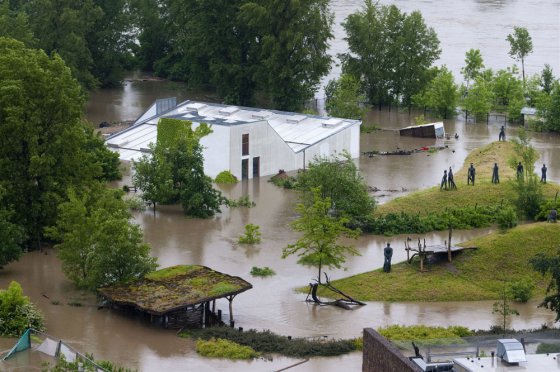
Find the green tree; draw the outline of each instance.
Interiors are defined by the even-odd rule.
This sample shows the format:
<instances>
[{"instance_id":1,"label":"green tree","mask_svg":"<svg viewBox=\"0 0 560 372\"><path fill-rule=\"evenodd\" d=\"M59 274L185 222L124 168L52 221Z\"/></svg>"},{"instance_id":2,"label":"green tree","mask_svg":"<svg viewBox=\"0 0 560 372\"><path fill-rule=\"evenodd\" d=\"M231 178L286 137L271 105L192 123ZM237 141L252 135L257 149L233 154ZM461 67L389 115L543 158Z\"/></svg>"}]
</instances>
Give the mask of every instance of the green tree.
<instances>
[{"instance_id":1,"label":"green tree","mask_svg":"<svg viewBox=\"0 0 560 372\"><path fill-rule=\"evenodd\" d=\"M538 103L537 106L539 114L544 120L545 128L551 131L560 132L560 81L555 81L552 85L551 91L550 95L542 94Z\"/></svg>"},{"instance_id":2,"label":"green tree","mask_svg":"<svg viewBox=\"0 0 560 372\"><path fill-rule=\"evenodd\" d=\"M8 337L19 337L27 328L31 327L40 331L44 330L44 318L41 312L30 301L29 297L23 295L23 290L19 283L12 281L6 290L0 290L0 335Z\"/></svg>"},{"instance_id":3,"label":"green tree","mask_svg":"<svg viewBox=\"0 0 560 372\"><path fill-rule=\"evenodd\" d=\"M364 114L365 110L362 104L366 98L360 93L361 90L359 81L352 76L347 74L343 74L337 79L329 81L329 82L325 88L326 102L326 110L330 116L353 119L361 119Z\"/></svg>"},{"instance_id":4,"label":"green tree","mask_svg":"<svg viewBox=\"0 0 560 372\"><path fill-rule=\"evenodd\" d=\"M466 82L466 88L468 92L468 90L470 81L476 78L480 72L484 67L483 59L479 49L471 49L466 52L465 59L465 67L461 68L461 72Z\"/></svg>"},{"instance_id":5,"label":"green tree","mask_svg":"<svg viewBox=\"0 0 560 372\"><path fill-rule=\"evenodd\" d=\"M241 23L245 23L253 36L258 42L257 58L258 62L255 67L254 74L260 88L264 90L270 98L275 108L282 110L295 111L301 107L305 101L313 97L322 77L326 75L330 69L331 59L327 52L329 40L333 37L332 32L333 14L329 11L329 0L303 0L297 1L275 0L260 0L258 1L248 1L241 6L239 17Z\"/></svg>"},{"instance_id":6,"label":"green tree","mask_svg":"<svg viewBox=\"0 0 560 372\"><path fill-rule=\"evenodd\" d=\"M245 227L244 235L240 236L238 240L239 244L256 244L261 242L261 235L260 228L258 225L250 224L246 224Z\"/></svg>"},{"instance_id":7,"label":"green tree","mask_svg":"<svg viewBox=\"0 0 560 372\"><path fill-rule=\"evenodd\" d=\"M105 180L114 176L116 171L115 156L106 149L102 141L91 132L82 122L84 98L79 85L72 77L70 71L56 53L50 58L44 52L26 48L23 43L0 37L0 170L0 183L6 191L5 203L14 207L13 223L23 227L27 237L39 243L45 227L53 225L57 215L57 205L64 201L69 187L81 188L96 179Z\"/></svg>"},{"instance_id":8,"label":"green tree","mask_svg":"<svg viewBox=\"0 0 560 372\"><path fill-rule=\"evenodd\" d=\"M437 69L436 75L428 84L424 91L414 96L413 99L416 105L425 107L435 112L440 117L447 118L453 115L457 106L459 95L458 88L455 82L451 71L449 71L444 65L441 69Z\"/></svg>"},{"instance_id":9,"label":"green tree","mask_svg":"<svg viewBox=\"0 0 560 372\"><path fill-rule=\"evenodd\" d=\"M22 42L31 47L35 41L35 39L29 25L27 14L20 8L11 9L9 2L0 3L0 37L6 37L15 39Z\"/></svg>"},{"instance_id":10,"label":"green tree","mask_svg":"<svg viewBox=\"0 0 560 372\"><path fill-rule=\"evenodd\" d=\"M501 292L500 297L501 295L500 301L495 302L493 305L493 309L492 313L501 315L502 319L502 323L501 327L505 337L507 319L513 315L519 315L518 311L510 306L511 298L511 294L504 282L504 286Z\"/></svg>"},{"instance_id":11,"label":"green tree","mask_svg":"<svg viewBox=\"0 0 560 372\"><path fill-rule=\"evenodd\" d=\"M150 157L145 156L135 163L136 173L133 177L133 183L147 194L142 197L154 204L159 203L166 204L181 203L185 214L194 217L208 218L220 211L220 206L227 201L219 191L213 188L211 178L204 174L204 161L202 153L202 147L199 142L202 137L211 133L210 127L203 123L196 128L192 130L192 122L174 119L162 119L158 124L158 133L156 145L152 147L152 153Z\"/></svg>"},{"instance_id":12,"label":"green tree","mask_svg":"<svg viewBox=\"0 0 560 372\"><path fill-rule=\"evenodd\" d=\"M493 95L491 83L482 76L478 76L475 80L474 84L472 85L462 103L464 109L478 120L486 116L492 107Z\"/></svg>"},{"instance_id":13,"label":"green tree","mask_svg":"<svg viewBox=\"0 0 560 372\"><path fill-rule=\"evenodd\" d=\"M321 283L321 275L323 267L334 268L341 268L346 259L346 255L359 255L358 251L352 246L337 244L338 239L343 236L356 239L360 231L350 229L344 226L350 221L344 217L335 217L330 214L332 203L329 197L322 197L320 188L313 188L312 193L312 201L306 200L296 206L296 211L300 217L291 223L292 228L296 231L304 233L302 237L298 239L296 243L290 244L283 249L283 259L295 253L300 257L298 263L318 268L317 282Z\"/></svg>"},{"instance_id":14,"label":"green tree","mask_svg":"<svg viewBox=\"0 0 560 372\"><path fill-rule=\"evenodd\" d=\"M517 195L516 204L518 211L522 212L528 219L533 219L539 213L541 204L543 199L542 190L542 186L538 178L534 172L534 164L539 157L539 155L535 148L530 143L530 138L527 132L522 127L518 133L518 138L513 140L515 156L507 161L509 166L516 171L517 165L520 160L524 168L524 174L513 181L513 185Z\"/></svg>"},{"instance_id":15,"label":"green tree","mask_svg":"<svg viewBox=\"0 0 560 372\"><path fill-rule=\"evenodd\" d=\"M552 86L555 80L553 72L551 67L549 64L545 64L545 66L542 71L541 73L540 80L540 84L542 88L542 91L547 94L550 94L552 90Z\"/></svg>"},{"instance_id":16,"label":"green tree","mask_svg":"<svg viewBox=\"0 0 560 372\"><path fill-rule=\"evenodd\" d=\"M547 294L542 302L539 306L550 310L556 312L556 321L560 321L560 249L555 256L548 256L543 253L538 254L530 260L530 264L532 265L533 269L541 274L550 278L550 281L547 287L546 294Z\"/></svg>"},{"instance_id":17,"label":"green tree","mask_svg":"<svg viewBox=\"0 0 560 372\"><path fill-rule=\"evenodd\" d=\"M328 198L331 202L331 212L338 216L344 216L350 219L353 224L358 224L372 214L375 207L375 201L368 193L367 186L363 178L348 153L344 153L339 155L333 155L330 157L316 157L309 165L308 169L298 175L298 187L304 194L308 195L309 201L313 200L314 189L318 188L323 199Z\"/></svg>"},{"instance_id":18,"label":"green tree","mask_svg":"<svg viewBox=\"0 0 560 372\"><path fill-rule=\"evenodd\" d=\"M518 121L521 117L521 110L525 103L525 100L523 90L523 82L521 81L515 76L516 68L510 69L510 68L498 70L494 76L492 84L495 106L498 108L507 107L508 118L512 121Z\"/></svg>"},{"instance_id":19,"label":"green tree","mask_svg":"<svg viewBox=\"0 0 560 372\"><path fill-rule=\"evenodd\" d=\"M156 63L161 61L166 55L171 54L171 42L175 42L176 37L170 32L170 27L167 22L170 14L168 4L164 4L163 0L131 0L130 4L133 24L137 29L137 35L139 46L135 51L136 59L139 68L145 71L153 71L157 73L161 76L169 76L162 71L156 72Z\"/></svg>"},{"instance_id":20,"label":"green tree","mask_svg":"<svg viewBox=\"0 0 560 372\"><path fill-rule=\"evenodd\" d=\"M527 29L523 27L519 27L515 26L513 34L510 34L507 36L507 40L510 44L510 49L509 54L514 60L521 61L522 69L523 84L525 85L525 76L524 63L525 59L533 50L532 39Z\"/></svg>"},{"instance_id":21,"label":"green tree","mask_svg":"<svg viewBox=\"0 0 560 372\"><path fill-rule=\"evenodd\" d=\"M0 186L0 202L2 202L2 207L0 207L0 268L13 261L18 260L22 253L22 245L25 240L25 237L23 228L11 222L14 214L14 212L10 209L6 208L3 198L5 192Z\"/></svg>"},{"instance_id":22,"label":"green tree","mask_svg":"<svg viewBox=\"0 0 560 372\"><path fill-rule=\"evenodd\" d=\"M78 287L92 289L139 278L157 268L156 259L149 255L150 247L142 241L142 233L140 227L129 222L131 216L120 190L108 189L102 185L94 183L90 188L81 192L69 191L69 201L62 203L59 207L60 211L56 226L47 229L48 236L56 241L60 242L56 246L65 273Z\"/></svg>"},{"instance_id":23,"label":"green tree","mask_svg":"<svg viewBox=\"0 0 560 372\"><path fill-rule=\"evenodd\" d=\"M348 16L343 24L347 37L349 52L338 55L342 62L343 72L352 75L361 82L364 91L370 103L375 104L379 106L396 102L410 105L413 96L422 90L430 79L429 69L433 62L438 59L440 54L439 41L435 32L432 28L427 27L420 13L415 11L409 15L403 13L395 6L379 6L371 0L366 0L362 10Z\"/></svg>"}]
</instances>

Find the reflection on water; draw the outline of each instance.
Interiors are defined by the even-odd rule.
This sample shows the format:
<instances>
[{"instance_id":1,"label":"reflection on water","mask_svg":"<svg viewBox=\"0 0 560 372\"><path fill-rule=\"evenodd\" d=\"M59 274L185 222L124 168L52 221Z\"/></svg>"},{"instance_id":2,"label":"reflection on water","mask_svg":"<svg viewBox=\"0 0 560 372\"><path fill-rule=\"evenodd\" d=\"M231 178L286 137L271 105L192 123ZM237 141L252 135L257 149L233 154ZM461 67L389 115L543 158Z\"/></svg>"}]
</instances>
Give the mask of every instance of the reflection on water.
<instances>
[{"instance_id":1,"label":"reflection on water","mask_svg":"<svg viewBox=\"0 0 560 372\"><path fill-rule=\"evenodd\" d=\"M473 328L487 328L499 321L492 313L492 302L414 303L390 303L372 302L351 312L336 307L318 307L304 302L305 295L294 292L294 288L306 285L316 274L316 270L298 265L296 257L280 258L283 246L296 240L298 236L287 226L295 217L293 209L297 197L293 191L279 189L261 178L222 188L224 194L232 199L248 194L258 205L253 208L224 209L223 213L210 220L186 219L178 207L158 207L155 216L150 210L135 216L162 267L183 263L205 265L249 280L255 287L235 298L234 307L235 324L246 328L268 329L285 335L306 336L357 337L364 327L377 327L394 324L464 325ZM273 361L234 362L198 358L190 340L178 338L173 331L163 330L116 312L97 309L95 296L75 290L62 274L60 263L51 250L47 256L35 251L0 271L0 288L6 288L10 280L20 281L26 294L45 312L49 334L62 338L80 350L144 371L189 369L200 371L233 370L259 371L283 368L294 363L292 359L275 357ZM441 60L457 74L463 62L465 50L472 47L481 48L487 67L504 67L512 62L507 55L505 37L514 25L527 25L533 39L535 52L527 59L527 71L536 72L546 63L559 67L558 23L559 1L434 1L413 2L401 0L386 3L395 3L406 11L420 8L428 23L437 29L444 50ZM434 154L419 153L408 156L361 157L357 162L369 185L386 191L375 193L380 203L412 191L438 184L442 171L450 166L456 171L461 167L468 152L498 138L500 123L466 124L462 117L445 121L446 131L460 137L437 141L399 137L395 130L412 123L416 114L374 110L368 114L366 122L387 129L361 136L362 151L408 149L437 144L449 147ZM128 81L123 88L97 91L90 96L87 115L91 122L136 119L155 99L170 96L207 100L212 98L192 94L174 83L145 81ZM391 237L361 236L354 244L362 256L349 258L345 270L330 270L330 276L334 279L380 268L383 260L383 247L390 241L394 249L394 263L405 259L404 236ZM550 134L534 134L533 142L547 166L550 181L560 182L560 165L552 160L560 158L559 136ZM319 358L293 369L302 371L359 370L361 365L361 354L354 353L340 358ZM521 315L513 318L511 326L518 329L538 327L555 319L551 312L537 308L535 301L518 307ZM237 240L249 222L260 226L264 242L255 246L238 245ZM332 1L339 22L362 5L362 1ZM273 268L278 274L270 278L252 278L249 274L252 266ZM484 229L476 231L454 231L454 241L464 241L491 231ZM337 26L333 54L346 51L341 28ZM446 231L423 235L429 243L444 243ZM13 341L0 338L0 349L7 349ZM506 131L509 138L515 135L517 128L508 126ZM229 311L225 300L217 305L225 313ZM73 307L66 304L77 299L83 307ZM0 365L0 369L15 368L17 362L9 365Z\"/></svg>"}]
</instances>

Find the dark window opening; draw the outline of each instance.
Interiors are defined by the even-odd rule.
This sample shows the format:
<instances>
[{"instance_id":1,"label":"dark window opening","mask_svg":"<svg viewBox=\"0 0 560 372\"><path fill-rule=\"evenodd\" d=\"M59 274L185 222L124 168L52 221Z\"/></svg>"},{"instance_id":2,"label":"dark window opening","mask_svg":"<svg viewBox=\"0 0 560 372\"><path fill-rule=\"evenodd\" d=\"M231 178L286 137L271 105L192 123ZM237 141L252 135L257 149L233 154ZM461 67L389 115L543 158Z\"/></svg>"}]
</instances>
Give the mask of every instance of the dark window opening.
<instances>
[{"instance_id":1,"label":"dark window opening","mask_svg":"<svg viewBox=\"0 0 560 372\"><path fill-rule=\"evenodd\" d=\"M242 156L249 155L249 134L243 134L242 137Z\"/></svg>"}]
</instances>

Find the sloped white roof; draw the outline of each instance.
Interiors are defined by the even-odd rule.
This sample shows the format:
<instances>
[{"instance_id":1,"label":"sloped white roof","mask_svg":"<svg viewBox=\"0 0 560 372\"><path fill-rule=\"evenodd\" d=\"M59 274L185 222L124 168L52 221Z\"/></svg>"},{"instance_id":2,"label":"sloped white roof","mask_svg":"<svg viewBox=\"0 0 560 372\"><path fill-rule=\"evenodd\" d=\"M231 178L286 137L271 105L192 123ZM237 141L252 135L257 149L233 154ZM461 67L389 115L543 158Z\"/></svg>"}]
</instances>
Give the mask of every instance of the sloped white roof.
<instances>
[{"instance_id":1,"label":"sloped white roof","mask_svg":"<svg viewBox=\"0 0 560 372\"><path fill-rule=\"evenodd\" d=\"M154 113L153 106L137 120L133 126L123 131L110 136L106 141L108 146L119 153L122 160L136 160L147 150L150 143L155 143L157 136L157 124L160 118L171 118L187 120L196 123L206 123L210 125L218 125L231 126L259 122L263 125L270 125L295 153L300 152L313 145L352 126L361 124L360 120L327 117L245 107L198 102L187 100L159 115Z\"/></svg>"}]
</instances>

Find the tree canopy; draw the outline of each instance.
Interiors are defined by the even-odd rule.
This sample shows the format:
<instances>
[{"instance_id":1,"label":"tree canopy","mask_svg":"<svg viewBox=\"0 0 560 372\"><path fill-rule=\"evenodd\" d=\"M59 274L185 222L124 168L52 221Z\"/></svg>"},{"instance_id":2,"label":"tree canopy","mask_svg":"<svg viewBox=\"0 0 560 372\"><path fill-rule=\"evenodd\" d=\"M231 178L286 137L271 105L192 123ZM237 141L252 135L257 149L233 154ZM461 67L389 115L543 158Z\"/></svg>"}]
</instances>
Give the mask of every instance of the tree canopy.
<instances>
[{"instance_id":1,"label":"tree canopy","mask_svg":"<svg viewBox=\"0 0 560 372\"><path fill-rule=\"evenodd\" d=\"M394 103L401 103L408 106L412 105L412 97L424 88L430 79L429 70L434 61L438 59L441 52L438 38L434 30L426 25L420 12L415 11L409 14L403 13L395 5L387 6L380 6L371 0L366 0L363 9L348 16L343 25L347 35L346 39L349 46L349 52L338 55L342 62L343 72L355 76L361 83L364 91L371 104L384 105Z\"/></svg>"},{"instance_id":2,"label":"tree canopy","mask_svg":"<svg viewBox=\"0 0 560 372\"><path fill-rule=\"evenodd\" d=\"M525 76L524 63L525 59L533 50L533 46L532 39L527 29L523 27L519 27L515 26L513 33L508 35L506 39L510 44L510 49L509 54L514 60L521 61L522 69L523 84L525 84Z\"/></svg>"},{"instance_id":3,"label":"tree canopy","mask_svg":"<svg viewBox=\"0 0 560 372\"><path fill-rule=\"evenodd\" d=\"M329 82L325 88L326 102L326 110L330 116L353 119L361 119L364 114L365 108L361 106L365 100L365 96L361 92L360 82L353 76L347 74L343 74L337 79L329 81Z\"/></svg>"},{"instance_id":4,"label":"tree canopy","mask_svg":"<svg viewBox=\"0 0 560 372\"><path fill-rule=\"evenodd\" d=\"M479 49L471 49L466 52L465 59L465 67L461 68L461 72L463 75L466 82L466 88L468 91L469 84L471 80L475 79L480 72L484 67L483 59Z\"/></svg>"},{"instance_id":5,"label":"tree canopy","mask_svg":"<svg viewBox=\"0 0 560 372\"><path fill-rule=\"evenodd\" d=\"M459 94L457 85L454 81L453 74L444 66L440 69L435 68L435 77L430 81L422 92L414 96L413 99L414 103L419 106L423 106L433 111L438 117L447 118L453 116L458 102Z\"/></svg>"},{"instance_id":6,"label":"tree canopy","mask_svg":"<svg viewBox=\"0 0 560 372\"><path fill-rule=\"evenodd\" d=\"M59 242L56 246L63 265L63 271L78 287L91 289L139 278L157 268L156 259L149 256L150 247L142 241L142 233L139 226L129 222L131 216L120 190L109 189L98 183L93 183L90 187L81 191L70 190L69 200L59 205L59 217L55 226L47 229L47 233L49 237Z\"/></svg>"},{"instance_id":7,"label":"tree canopy","mask_svg":"<svg viewBox=\"0 0 560 372\"><path fill-rule=\"evenodd\" d=\"M26 236L38 243L42 237L44 228L54 224L57 214L57 205L66 200L68 187L81 188L93 181L113 179L118 175L118 156L107 149L102 140L91 132L82 122L84 98L79 84L72 77L70 71L56 53L50 58L42 51L26 48L22 42L0 37L0 170L0 185L5 189L4 202L13 207L13 223L24 228Z\"/></svg>"},{"instance_id":8,"label":"tree canopy","mask_svg":"<svg viewBox=\"0 0 560 372\"><path fill-rule=\"evenodd\" d=\"M305 200L296 206L296 211L300 217L291 224L293 230L304 233L295 244L290 244L283 249L282 257L285 258L296 253L300 258L297 263L318 267L317 281L321 284L321 275L323 267L334 268L341 268L346 259L346 255L359 255L354 247L340 244L336 241L342 236L356 238L359 234L359 230L351 230L344 225L350 221L344 217L336 217L331 214L332 202L330 198L323 196L319 188L312 188L311 193L312 200Z\"/></svg>"}]
</instances>

